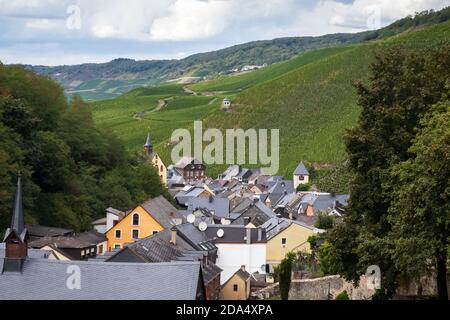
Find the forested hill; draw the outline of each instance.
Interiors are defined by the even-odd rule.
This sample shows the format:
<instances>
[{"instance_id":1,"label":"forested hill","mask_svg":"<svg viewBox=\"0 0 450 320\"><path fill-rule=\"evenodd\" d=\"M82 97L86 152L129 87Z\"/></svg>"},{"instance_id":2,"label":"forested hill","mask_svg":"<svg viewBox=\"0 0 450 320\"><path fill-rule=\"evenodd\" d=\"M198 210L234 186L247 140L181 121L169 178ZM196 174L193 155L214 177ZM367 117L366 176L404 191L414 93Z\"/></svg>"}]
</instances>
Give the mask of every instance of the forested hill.
<instances>
[{"instance_id":1,"label":"forested hill","mask_svg":"<svg viewBox=\"0 0 450 320\"><path fill-rule=\"evenodd\" d=\"M450 8L446 8L440 11L427 11L420 13L413 17L409 16L379 30L350 34L335 34L316 37L295 37L253 42L243 44L212 52L196 54L180 60L169 60L137 61L129 59L117 59L107 63L52 67L38 66L26 66L40 74L47 75L58 81L70 93L79 93L84 99L94 100L112 98L129 91L133 88L157 84L172 79L178 79L184 77L212 77L229 72L234 69L239 69L246 65L256 65L271 64L282 61L288 60L304 52L316 49L331 47L342 44L350 44L359 43L369 40L384 38L398 34L412 28L444 22L450 18Z\"/></svg>"},{"instance_id":2,"label":"forested hill","mask_svg":"<svg viewBox=\"0 0 450 320\"><path fill-rule=\"evenodd\" d=\"M112 134L97 128L93 121L90 108L78 99L68 104L63 91L59 85L45 77L39 76L18 66L6 66L0 65L0 234L10 224L18 171L22 171L25 218L27 223L38 223L50 226L67 227L79 231L89 228L92 219L102 217L107 206L113 206L123 210L132 207L149 196L168 195L152 165L136 156L128 156L122 143Z\"/></svg>"}]
</instances>

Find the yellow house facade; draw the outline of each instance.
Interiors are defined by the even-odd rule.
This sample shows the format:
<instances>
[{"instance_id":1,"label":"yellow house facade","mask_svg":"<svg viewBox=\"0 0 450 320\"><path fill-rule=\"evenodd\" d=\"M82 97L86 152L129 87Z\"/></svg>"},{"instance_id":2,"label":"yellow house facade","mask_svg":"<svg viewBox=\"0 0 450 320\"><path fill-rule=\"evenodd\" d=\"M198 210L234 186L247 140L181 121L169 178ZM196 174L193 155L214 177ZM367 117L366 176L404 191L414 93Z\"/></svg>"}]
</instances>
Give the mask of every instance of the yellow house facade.
<instances>
[{"instance_id":1,"label":"yellow house facade","mask_svg":"<svg viewBox=\"0 0 450 320\"><path fill-rule=\"evenodd\" d=\"M223 284L221 289L220 296L220 300L248 300L251 290L251 275L245 271L244 267L241 267L228 281Z\"/></svg>"},{"instance_id":2,"label":"yellow house facade","mask_svg":"<svg viewBox=\"0 0 450 320\"><path fill-rule=\"evenodd\" d=\"M157 153L154 153L154 154L151 160L154 166L156 167L157 171L162 183L165 185L167 185L167 168L166 166L160 157Z\"/></svg>"},{"instance_id":3,"label":"yellow house facade","mask_svg":"<svg viewBox=\"0 0 450 320\"><path fill-rule=\"evenodd\" d=\"M311 253L311 249L308 240L309 237L315 234L314 228L302 225L291 221L289 225L273 236L267 241L266 250L266 254L267 264L274 266L280 264L288 252L300 252Z\"/></svg>"},{"instance_id":4,"label":"yellow house facade","mask_svg":"<svg viewBox=\"0 0 450 320\"><path fill-rule=\"evenodd\" d=\"M126 214L124 218L119 221L106 232L107 242L107 248L109 252L115 249L121 249L125 246L134 242L140 239L148 237L156 233L164 230L182 222L178 217L176 208L162 196L158 197L145 202Z\"/></svg>"}]
</instances>

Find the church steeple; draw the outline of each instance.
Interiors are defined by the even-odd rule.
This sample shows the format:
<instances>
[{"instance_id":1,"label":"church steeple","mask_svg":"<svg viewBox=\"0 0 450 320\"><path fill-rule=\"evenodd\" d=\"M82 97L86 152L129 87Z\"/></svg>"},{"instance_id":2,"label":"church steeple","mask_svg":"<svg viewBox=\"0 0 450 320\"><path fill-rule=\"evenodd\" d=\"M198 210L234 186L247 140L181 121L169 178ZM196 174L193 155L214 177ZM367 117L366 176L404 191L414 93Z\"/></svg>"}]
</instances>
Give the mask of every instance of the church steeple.
<instances>
[{"instance_id":1,"label":"church steeple","mask_svg":"<svg viewBox=\"0 0 450 320\"><path fill-rule=\"evenodd\" d=\"M25 260L27 256L27 252L28 232L24 225L22 197L22 192L21 175L19 172L13 214L10 227L6 231L4 240L5 244L5 259L3 268L3 272L21 272Z\"/></svg>"},{"instance_id":2,"label":"church steeple","mask_svg":"<svg viewBox=\"0 0 450 320\"><path fill-rule=\"evenodd\" d=\"M151 155L153 152L153 146L152 141L150 135L151 134L148 134L146 142L144 146L144 149L148 155Z\"/></svg>"}]
</instances>

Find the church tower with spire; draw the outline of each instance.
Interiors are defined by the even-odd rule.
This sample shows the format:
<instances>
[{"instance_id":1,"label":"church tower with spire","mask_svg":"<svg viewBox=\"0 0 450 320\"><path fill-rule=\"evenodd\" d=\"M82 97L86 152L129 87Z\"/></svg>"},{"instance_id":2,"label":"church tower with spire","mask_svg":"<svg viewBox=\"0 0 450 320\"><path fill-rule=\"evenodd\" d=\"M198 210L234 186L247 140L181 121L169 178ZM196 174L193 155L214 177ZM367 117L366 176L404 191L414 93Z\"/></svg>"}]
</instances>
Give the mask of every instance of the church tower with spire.
<instances>
[{"instance_id":1,"label":"church tower with spire","mask_svg":"<svg viewBox=\"0 0 450 320\"><path fill-rule=\"evenodd\" d=\"M144 149L147 154L147 155L151 156L153 153L153 146L152 141L150 135L151 134L148 134L146 142L144 146Z\"/></svg>"},{"instance_id":2,"label":"church tower with spire","mask_svg":"<svg viewBox=\"0 0 450 320\"><path fill-rule=\"evenodd\" d=\"M144 145L145 154L147 155L149 159L158 171L158 175L160 176L161 181L165 186L167 183L167 168L160 157L157 152L154 151L153 146L152 140L149 133L148 133L147 137L146 142Z\"/></svg>"},{"instance_id":3,"label":"church tower with spire","mask_svg":"<svg viewBox=\"0 0 450 320\"><path fill-rule=\"evenodd\" d=\"M21 176L19 172L16 192L15 201L11 225L6 231L4 239L5 245L5 256L3 268L2 272L21 272L28 253L27 248L29 237L29 235L24 223L22 197L22 191Z\"/></svg>"}]
</instances>

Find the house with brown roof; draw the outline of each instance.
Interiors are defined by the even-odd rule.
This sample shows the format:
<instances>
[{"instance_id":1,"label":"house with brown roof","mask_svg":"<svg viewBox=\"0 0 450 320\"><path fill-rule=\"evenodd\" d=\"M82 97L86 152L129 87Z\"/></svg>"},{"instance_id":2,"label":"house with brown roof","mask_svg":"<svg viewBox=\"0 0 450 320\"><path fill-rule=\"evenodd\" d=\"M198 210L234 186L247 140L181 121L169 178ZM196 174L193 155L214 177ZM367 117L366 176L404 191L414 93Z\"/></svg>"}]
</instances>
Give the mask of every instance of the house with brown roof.
<instances>
[{"instance_id":1,"label":"house with brown roof","mask_svg":"<svg viewBox=\"0 0 450 320\"><path fill-rule=\"evenodd\" d=\"M248 300L251 292L251 283L252 275L246 271L244 264L222 285L220 296L220 300Z\"/></svg>"}]
</instances>

